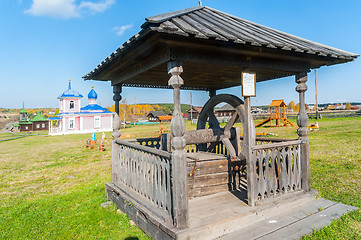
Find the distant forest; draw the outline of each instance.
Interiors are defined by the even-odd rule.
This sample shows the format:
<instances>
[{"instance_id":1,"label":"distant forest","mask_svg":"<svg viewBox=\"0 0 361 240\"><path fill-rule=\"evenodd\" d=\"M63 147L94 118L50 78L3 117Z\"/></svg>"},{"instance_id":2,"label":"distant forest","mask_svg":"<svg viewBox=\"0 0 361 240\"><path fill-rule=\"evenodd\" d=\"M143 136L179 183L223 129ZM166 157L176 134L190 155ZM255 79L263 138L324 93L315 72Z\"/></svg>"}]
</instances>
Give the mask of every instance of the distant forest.
<instances>
[{"instance_id":1,"label":"distant forest","mask_svg":"<svg viewBox=\"0 0 361 240\"><path fill-rule=\"evenodd\" d=\"M159 104L155 104L157 105L161 107L163 108L161 110L167 114L168 114L174 111L174 107L173 103L157 103ZM181 104L181 112L184 113L188 113L186 112L190 109L190 105L188 104Z\"/></svg>"},{"instance_id":2,"label":"distant forest","mask_svg":"<svg viewBox=\"0 0 361 240\"><path fill-rule=\"evenodd\" d=\"M34 116L40 111L42 115L47 115L45 116L49 117L49 112L51 112L52 113L57 111L59 109L55 108L25 108L28 114L28 117L32 117ZM0 114L19 114L21 109L4 108L0 108Z\"/></svg>"},{"instance_id":3,"label":"distant forest","mask_svg":"<svg viewBox=\"0 0 361 240\"><path fill-rule=\"evenodd\" d=\"M138 113L136 114L140 114L144 111L156 110L160 110L167 114L171 113L174 109L174 107L173 103L158 103L156 104L137 104L137 108L138 106L141 108L145 106L150 106L143 109ZM39 110L43 116L45 113L47 116L49 112L57 112L58 108L26 108L25 110L27 111L30 116L35 115L36 115ZM3 114L19 114L19 113L21 109L19 108L0 108L0 113ZM190 108L190 104L181 104L181 109L182 113L187 113L187 112ZM326 107L330 105L341 104L346 104L346 102L342 102L344 103L321 103L317 105L320 107ZM268 109L270 105L263 105L261 106L251 106L263 109ZM361 105L361 102L350 102L351 105ZM107 108L112 111L114 107L114 105L110 107ZM131 108L132 104L127 104L131 110Z\"/></svg>"},{"instance_id":4,"label":"distant forest","mask_svg":"<svg viewBox=\"0 0 361 240\"><path fill-rule=\"evenodd\" d=\"M345 105L346 103L350 103L352 105L361 105L361 102L337 102L333 103L319 103L318 106L319 108L324 107L326 107L330 105L342 104ZM266 110L267 109L269 108L269 105L264 105L260 106L251 106L254 107ZM288 105L290 104L286 102L287 106ZM310 105L315 105L313 104L307 104Z\"/></svg>"}]
</instances>

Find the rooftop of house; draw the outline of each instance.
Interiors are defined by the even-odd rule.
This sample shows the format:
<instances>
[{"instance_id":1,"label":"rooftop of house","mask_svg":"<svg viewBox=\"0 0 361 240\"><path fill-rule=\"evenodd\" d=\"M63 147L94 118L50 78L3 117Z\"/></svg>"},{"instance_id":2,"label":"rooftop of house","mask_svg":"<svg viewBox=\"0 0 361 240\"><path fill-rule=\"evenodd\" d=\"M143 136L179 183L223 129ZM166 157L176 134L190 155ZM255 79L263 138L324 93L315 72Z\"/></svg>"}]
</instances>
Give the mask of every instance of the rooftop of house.
<instances>
[{"instance_id":1,"label":"rooftop of house","mask_svg":"<svg viewBox=\"0 0 361 240\"><path fill-rule=\"evenodd\" d=\"M166 114L162 111L150 111L148 115L146 116L153 115L155 117L163 116L167 116L167 114Z\"/></svg>"},{"instance_id":2,"label":"rooftop of house","mask_svg":"<svg viewBox=\"0 0 361 240\"><path fill-rule=\"evenodd\" d=\"M189 112L193 111L191 112L196 112L200 113L202 109L202 107L197 107L193 106L191 110L190 108L187 112L191 113Z\"/></svg>"},{"instance_id":3,"label":"rooftop of house","mask_svg":"<svg viewBox=\"0 0 361 240\"><path fill-rule=\"evenodd\" d=\"M31 121L31 122L44 121L48 121L48 119L43 116L42 116L40 111L39 110L37 114Z\"/></svg>"},{"instance_id":4,"label":"rooftop of house","mask_svg":"<svg viewBox=\"0 0 361 240\"><path fill-rule=\"evenodd\" d=\"M215 110L215 112L226 111L235 111L235 110L231 105L227 104L226 104L221 107Z\"/></svg>"}]
</instances>

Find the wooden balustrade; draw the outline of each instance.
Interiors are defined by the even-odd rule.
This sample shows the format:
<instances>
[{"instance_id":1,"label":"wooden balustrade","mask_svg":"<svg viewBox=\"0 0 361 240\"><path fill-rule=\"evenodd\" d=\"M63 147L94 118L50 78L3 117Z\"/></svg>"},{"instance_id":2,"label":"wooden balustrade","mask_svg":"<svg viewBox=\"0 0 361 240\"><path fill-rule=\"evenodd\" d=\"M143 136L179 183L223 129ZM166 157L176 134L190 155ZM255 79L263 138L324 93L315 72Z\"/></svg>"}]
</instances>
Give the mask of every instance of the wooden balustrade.
<instances>
[{"instance_id":1,"label":"wooden balustrade","mask_svg":"<svg viewBox=\"0 0 361 240\"><path fill-rule=\"evenodd\" d=\"M171 153L157 149L123 140L117 139L115 142L118 148L118 155L116 164L117 178L115 184L126 192L135 199L142 199L142 204L159 217L168 222L173 222L173 204L172 199L171 168Z\"/></svg>"},{"instance_id":2,"label":"wooden balustrade","mask_svg":"<svg viewBox=\"0 0 361 240\"><path fill-rule=\"evenodd\" d=\"M189 153L197 152L198 149L196 144L190 144L185 146L185 150L188 154Z\"/></svg>"},{"instance_id":3,"label":"wooden balustrade","mask_svg":"<svg viewBox=\"0 0 361 240\"><path fill-rule=\"evenodd\" d=\"M301 188L301 157L300 153L302 141L300 140L296 140L292 141L274 143L270 144L256 145L252 148L252 163L255 170L254 183L254 199L261 199L273 195L278 195L293 191L300 190Z\"/></svg>"},{"instance_id":4,"label":"wooden balustrade","mask_svg":"<svg viewBox=\"0 0 361 240\"><path fill-rule=\"evenodd\" d=\"M140 145L149 147L159 149L161 149L161 138L157 137L153 138L146 138L130 139L126 141L130 142L140 144Z\"/></svg>"},{"instance_id":5,"label":"wooden balustrade","mask_svg":"<svg viewBox=\"0 0 361 240\"><path fill-rule=\"evenodd\" d=\"M116 173L117 178L116 182L137 198L141 196L145 199L147 207L167 221L174 221L172 205L171 152L160 150L162 144L161 138L144 138L142 139L135 139L127 141L118 139L114 142L118 145L118 156L116 164L117 168ZM301 189L301 150L302 140L298 140L275 138L257 137L257 145L252 146L252 163L255 170L253 192L253 199L257 200L274 195L280 195L287 192L296 191ZM222 142L221 142L213 149L216 154L228 155L228 151ZM185 152L191 153L197 151L197 144L190 144L185 146Z\"/></svg>"}]
</instances>

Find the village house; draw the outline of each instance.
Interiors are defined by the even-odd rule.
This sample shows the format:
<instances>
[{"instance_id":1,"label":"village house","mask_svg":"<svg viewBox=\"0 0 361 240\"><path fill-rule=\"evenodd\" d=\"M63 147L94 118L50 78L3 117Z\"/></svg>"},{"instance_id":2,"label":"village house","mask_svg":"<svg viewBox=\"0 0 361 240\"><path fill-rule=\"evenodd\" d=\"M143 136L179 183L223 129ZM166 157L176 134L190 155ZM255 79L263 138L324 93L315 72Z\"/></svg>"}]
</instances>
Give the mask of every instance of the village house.
<instances>
[{"instance_id":1,"label":"village house","mask_svg":"<svg viewBox=\"0 0 361 240\"><path fill-rule=\"evenodd\" d=\"M37 114L33 119L29 120L27 112L24 108L24 104L23 102L23 107L21 111L20 112L19 121L20 122L13 125L14 129L14 131L18 132L33 131L48 130L49 128L48 119L43 116L42 116L40 111L39 110Z\"/></svg>"},{"instance_id":2,"label":"village house","mask_svg":"<svg viewBox=\"0 0 361 240\"><path fill-rule=\"evenodd\" d=\"M236 111L231 105L227 104L226 104L221 107L217 109L215 109L215 115L220 122L225 122L229 120Z\"/></svg>"},{"instance_id":3,"label":"village house","mask_svg":"<svg viewBox=\"0 0 361 240\"><path fill-rule=\"evenodd\" d=\"M202 108L203 107L193 107L187 111L188 115L187 113L188 116L187 120L196 119L198 119L200 112L201 114Z\"/></svg>"},{"instance_id":4,"label":"village house","mask_svg":"<svg viewBox=\"0 0 361 240\"><path fill-rule=\"evenodd\" d=\"M187 116L188 114L187 119L187 120L196 119L198 119L200 113L202 109L202 107L194 107L194 106L186 112L188 113Z\"/></svg>"},{"instance_id":5,"label":"village house","mask_svg":"<svg viewBox=\"0 0 361 240\"><path fill-rule=\"evenodd\" d=\"M159 119L160 116L166 116L168 115L161 111L150 111L148 115L147 116L149 122L157 122L161 121Z\"/></svg>"}]
</instances>

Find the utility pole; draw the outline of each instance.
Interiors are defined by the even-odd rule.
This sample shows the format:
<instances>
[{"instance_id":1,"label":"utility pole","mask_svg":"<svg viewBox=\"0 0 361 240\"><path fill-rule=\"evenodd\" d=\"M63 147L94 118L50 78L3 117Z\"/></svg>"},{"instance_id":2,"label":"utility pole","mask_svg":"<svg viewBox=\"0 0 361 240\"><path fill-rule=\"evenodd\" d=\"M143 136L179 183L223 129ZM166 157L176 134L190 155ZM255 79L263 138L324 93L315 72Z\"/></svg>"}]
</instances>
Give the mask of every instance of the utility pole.
<instances>
[{"instance_id":1,"label":"utility pole","mask_svg":"<svg viewBox=\"0 0 361 240\"><path fill-rule=\"evenodd\" d=\"M136 112L135 114L136 106L136 94L134 97L134 104L133 113L134 119L133 117L134 121L134 125L135 127L136 117L135 119Z\"/></svg>"},{"instance_id":2,"label":"utility pole","mask_svg":"<svg viewBox=\"0 0 361 240\"><path fill-rule=\"evenodd\" d=\"M190 107L191 121L191 125L192 123L192 119L193 115L192 117L193 113L192 102L192 93L190 90Z\"/></svg>"},{"instance_id":3,"label":"utility pole","mask_svg":"<svg viewBox=\"0 0 361 240\"><path fill-rule=\"evenodd\" d=\"M319 119L318 106L318 100L317 85L317 69L315 69L315 98L316 104L315 102L316 114L316 119Z\"/></svg>"}]
</instances>

